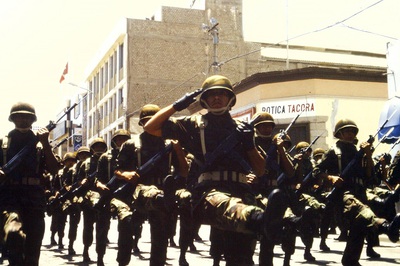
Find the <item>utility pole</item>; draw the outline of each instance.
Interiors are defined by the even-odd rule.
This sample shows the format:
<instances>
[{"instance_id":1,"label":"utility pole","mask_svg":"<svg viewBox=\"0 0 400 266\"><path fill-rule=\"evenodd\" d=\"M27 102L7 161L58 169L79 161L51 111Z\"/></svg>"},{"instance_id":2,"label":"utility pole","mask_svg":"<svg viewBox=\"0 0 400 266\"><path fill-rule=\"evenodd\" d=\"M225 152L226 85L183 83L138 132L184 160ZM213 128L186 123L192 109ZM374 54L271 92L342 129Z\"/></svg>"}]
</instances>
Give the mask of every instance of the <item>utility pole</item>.
<instances>
[{"instance_id":1,"label":"utility pole","mask_svg":"<svg viewBox=\"0 0 400 266\"><path fill-rule=\"evenodd\" d=\"M212 70L213 74L217 74L220 70L220 66L218 60L217 52L217 48L219 41L219 31L218 27L219 23L217 21L213 16L210 20L210 25L202 24L202 28L205 33L207 33L212 36L213 42L213 61L211 65Z\"/></svg>"}]
</instances>

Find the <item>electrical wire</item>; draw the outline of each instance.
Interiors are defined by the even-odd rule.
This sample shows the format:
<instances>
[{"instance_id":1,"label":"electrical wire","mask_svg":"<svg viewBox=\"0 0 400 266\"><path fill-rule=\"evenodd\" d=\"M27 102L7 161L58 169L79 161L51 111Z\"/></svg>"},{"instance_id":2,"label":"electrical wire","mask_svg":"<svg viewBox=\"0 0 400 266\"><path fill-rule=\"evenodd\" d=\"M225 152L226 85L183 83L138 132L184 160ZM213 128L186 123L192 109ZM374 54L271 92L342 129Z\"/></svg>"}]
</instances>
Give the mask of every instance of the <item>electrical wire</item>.
<instances>
[{"instance_id":1,"label":"electrical wire","mask_svg":"<svg viewBox=\"0 0 400 266\"><path fill-rule=\"evenodd\" d=\"M339 21L321 28L304 33L295 36L267 46L239 55L233 57L219 63L218 65L219 67L231 61L254 53L273 46L278 45L284 42L288 42L295 39L312 34L326 30L334 27L338 25L342 25L347 21L362 13L367 10L384 1L385 0L379 0L357 12Z\"/></svg>"}]
</instances>

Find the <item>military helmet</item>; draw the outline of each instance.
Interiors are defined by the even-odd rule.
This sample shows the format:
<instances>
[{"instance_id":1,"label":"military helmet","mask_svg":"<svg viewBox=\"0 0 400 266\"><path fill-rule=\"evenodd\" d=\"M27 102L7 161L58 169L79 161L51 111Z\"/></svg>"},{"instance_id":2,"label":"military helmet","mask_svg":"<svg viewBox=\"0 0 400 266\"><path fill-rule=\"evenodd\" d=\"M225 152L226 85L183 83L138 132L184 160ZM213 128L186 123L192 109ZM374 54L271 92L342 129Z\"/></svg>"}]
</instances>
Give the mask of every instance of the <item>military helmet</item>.
<instances>
[{"instance_id":1,"label":"military helmet","mask_svg":"<svg viewBox=\"0 0 400 266\"><path fill-rule=\"evenodd\" d=\"M143 122L147 119L149 119L155 114L159 111L160 111L160 107L158 105L152 104L145 104L141 109L139 116L139 120L138 124L141 126L144 126Z\"/></svg>"},{"instance_id":2,"label":"military helmet","mask_svg":"<svg viewBox=\"0 0 400 266\"><path fill-rule=\"evenodd\" d=\"M11 122L13 122L13 116L17 114L27 114L32 116L34 120L34 122L38 120L37 119L35 109L31 104L23 102L18 102L12 106L10 111L9 120Z\"/></svg>"},{"instance_id":3,"label":"military helmet","mask_svg":"<svg viewBox=\"0 0 400 266\"><path fill-rule=\"evenodd\" d=\"M355 122L349 119L341 119L336 123L335 128L334 136L337 138L339 138L339 132L343 129L347 128L351 128L355 130L355 134L356 136L359 130Z\"/></svg>"},{"instance_id":4,"label":"military helmet","mask_svg":"<svg viewBox=\"0 0 400 266\"><path fill-rule=\"evenodd\" d=\"M91 154L91 153L90 149L86 146L83 146L79 147L76 153L77 157L79 154L86 153Z\"/></svg>"},{"instance_id":5,"label":"military helmet","mask_svg":"<svg viewBox=\"0 0 400 266\"><path fill-rule=\"evenodd\" d=\"M202 107L208 109L206 105L206 104L205 100L207 96L207 92L217 89L221 89L225 90L229 93L229 97L231 101L229 105L229 107L231 107L235 105L236 101L236 96L234 92L233 91L233 87L229 79L223 76L219 75L214 75L209 77L203 82L202 87L202 92L200 96L200 103Z\"/></svg>"},{"instance_id":6,"label":"military helmet","mask_svg":"<svg viewBox=\"0 0 400 266\"><path fill-rule=\"evenodd\" d=\"M275 128L275 124L274 119L270 113L266 112L257 112L259 113L254 114L251 120L255 128L257 125L267 123L271 123Z\"/></svg>"},{"instance_id":7,"label":"military helmet","mask_svg":"<svg viewBox=\"0 0 400 266\"><path fill-rule=\"evenodd\" d=\"M309 143L305 142L306 141L302 141L298 143L297 144L295 147L295 148L297 152L301 151L301 150L306 148L309 147Z\"/></svg>"},{"instance_id":8,"label":"military helmet","mask_svg":"<svg viewBox=\"0 0 400 266\"><path fill-rule=\"evenodd\" d=\"M96 145L102 145L103 147L103 151L106 151L107 149L107 145L104 139L100 137L95 137L97 138L94 138L90 144L89 148L91 149L89 150L93 150L93 147Z\"/></svg>"},{"instance_id":9,"label":"military helmet","mask_svg":"<svg viewBox=\"0 0 400 266\"><path fill-rule=\"evenodd\" d=\"M62 161L64 162L70 159L75 160L76 160L76 156L75 153L71 152L67 152L63 157Z\"/></svg>"},{"instance_id":10,"label":"military helmet","mask_svg":"<svg viewBox=\"0 0 400 266\"><path fill-rule=\"evenodd\" d=\"M129 131L125 129L119 129L117 130L116 130L112 136L112 140L113 139L118 136L125 136L129 138L130 140L131 136L131 135Z\"/></svg>"},{"instance_id":11,"label":"military helmet","mask_svg":"<svg viewBox=\"0 0 400 266\"><path fill-rule=\"evenodd\" d=\"M317 156L321 155L322 156L325 152L325 150L321 148L317 148L313 151L313 155L314 157Z\"/></svg>"}]
</instances>

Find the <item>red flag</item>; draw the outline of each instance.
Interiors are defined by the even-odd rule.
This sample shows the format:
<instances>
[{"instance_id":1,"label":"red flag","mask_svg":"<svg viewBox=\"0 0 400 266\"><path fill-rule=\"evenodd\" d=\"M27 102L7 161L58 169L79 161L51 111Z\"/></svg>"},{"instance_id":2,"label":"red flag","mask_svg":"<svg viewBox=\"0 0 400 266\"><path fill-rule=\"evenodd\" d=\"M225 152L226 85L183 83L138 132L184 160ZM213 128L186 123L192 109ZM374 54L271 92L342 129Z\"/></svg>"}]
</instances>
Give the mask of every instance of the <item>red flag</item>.
<instances>
[{"instance_id":1,"label":"red flag","mask_svg":"<svg viewBox=\"0 0 400 266\"><path fill-rule=\"evenodd\" d=\"M61 82L65 80L65 75L69 74L68 73L68 61L67 63L64 70L62 76L61 74L60 81L58 82L63 83Z\"/></svg>"}]
</instances>

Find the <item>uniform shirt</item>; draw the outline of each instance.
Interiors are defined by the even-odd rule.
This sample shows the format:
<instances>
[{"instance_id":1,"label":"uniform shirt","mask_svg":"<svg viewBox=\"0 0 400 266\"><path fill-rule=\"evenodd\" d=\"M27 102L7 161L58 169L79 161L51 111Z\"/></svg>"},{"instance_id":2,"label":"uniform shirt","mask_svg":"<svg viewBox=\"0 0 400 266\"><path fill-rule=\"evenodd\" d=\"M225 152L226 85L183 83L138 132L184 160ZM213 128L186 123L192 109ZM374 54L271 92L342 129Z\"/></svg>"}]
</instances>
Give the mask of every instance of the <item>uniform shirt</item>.
<instances>
[{"instance_id":1,"label":"uniform shirt","mask_svg":"<svg viewBox=\"0 0 400 266\"><path fill-rule=\"evenodd\" d=\"M177 119L172 118L164 123L162 127L163 138L177 139L180 143L188 152L192 154L201 167L206 163L203 154L199 125L194 116L189 116ZM212 153L219 145L223 141L236 130L237 122L231 118L230 114L226 113L222 115L214 115L210 112L203 116L203 119L205 127L204 131L206 151L208 153ZM230 154L217 159L206 169L202 172L215 171L221 171L228 170L242 173L246 173L246 171L238 161L230 157ZM232 149L248 162L247 154L240 142Z\"/></svg>"},{"instance_id":2,"label":"uniform shirt","mask_svg":"<svg viewBox=\"0 0 400 266\"><path fill-rule=\"evenodd\" d=\"M31 146L28 153L23 158L19 165L12 170L7 176L11 177L14 180L19 180L25 177L30 177L40 178L42 175L44 167L43 162L38 156L38 151L36 147L38 141L36 136L33 131L29 130L27 133L22 133L15 129L10 131L8 135L8 139L9 145L6 150L6 162L4 162L3 149L0 150L1 156L0 154L1 165L4 166L4 164L8 162L21 150L27 145L30 144Z\"/></svg>"},{"instance_id":3,"label":"uniform shirt","mask_svg":"<svg viewBox=\"0 0 400 266\"><path fill-rule=\"evenodd\" d=\"M116 169L123 171L134 171L144 164L156 154L165 148L165 141L161 137L157 137L145 132L144 132L139 135L140 143L136 145L141 147L137 150L135 143L135 139L129 139L123 144L117 157L117 165ZM162 181L167 175L171 173L171 164L176 165L175 159L171 159L171 162L169 156L165 156L162 160L140 178L139 183L146 185L155 185L160 186L162 185Z\"/></svg>"},{"instance_id":4,"label":"uniform shirt","mask_svg":"<svg viewBox=\"0 0 400 266\"><path fill-rule=\"evenodd\" d=\"M314 168L313 173L315 177L320 173L326 173L330 175L336 175L341 176L341 173L346 167L355 157L358 151L355 145L351 143L338 140L336 143L336 147L341 151L341 167L339 167L338 155L336 154L335 149L329 149L322 159L320 163ZM348 190L353 192L356 181L357 178L364 179L365 175L365 170L362 165L362 160L361 160L351 168L347 176L351 178L344 178L344 182L343 189Z\"/></svg>"}]
</instances>

